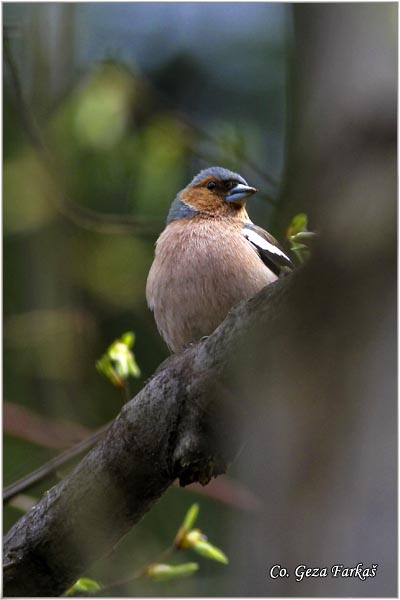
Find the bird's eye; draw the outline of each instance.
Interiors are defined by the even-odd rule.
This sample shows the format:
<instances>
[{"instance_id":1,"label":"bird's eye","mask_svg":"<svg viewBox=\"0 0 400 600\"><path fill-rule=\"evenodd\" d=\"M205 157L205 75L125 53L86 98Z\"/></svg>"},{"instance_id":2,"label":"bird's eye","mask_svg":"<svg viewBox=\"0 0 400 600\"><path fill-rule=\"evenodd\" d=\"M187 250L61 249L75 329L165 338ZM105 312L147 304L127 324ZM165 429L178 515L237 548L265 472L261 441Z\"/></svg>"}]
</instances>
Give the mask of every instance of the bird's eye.
<instances>
[{"instance_id":1,"label":"bird's eye","mask_svg":"<svg viewBox=\"0 0 400 600\"><path fill-rule=\"evenodd\" d=\"M215 189L217 184L216 183L215 181L212 181L208 183L207 186L208 189L211 190Z\"/></svg>"}]
</instances>

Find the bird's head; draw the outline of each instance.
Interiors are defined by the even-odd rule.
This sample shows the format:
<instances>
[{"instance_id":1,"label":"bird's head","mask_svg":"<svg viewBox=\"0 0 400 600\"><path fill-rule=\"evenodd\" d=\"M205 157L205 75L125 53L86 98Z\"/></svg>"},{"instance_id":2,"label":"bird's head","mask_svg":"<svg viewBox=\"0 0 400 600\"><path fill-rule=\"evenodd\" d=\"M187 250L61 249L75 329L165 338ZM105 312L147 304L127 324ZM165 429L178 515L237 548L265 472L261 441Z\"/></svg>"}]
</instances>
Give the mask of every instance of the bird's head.
<instances>
[{"instance_id":1,"label":"bird's head","mask_svg":"<svg viewBox=\"0 0 400 600\"><path fill-rule=\"evenodd\" d=\"M250 187L244 179L236 173L221 167L211 167L200 172L177 196L171 207L167 222L168 223L178 219L192 217L199 213L222 216L247 216L245 205L249 197L256 193L256 188Z\"/></svg>"}]
</instances>

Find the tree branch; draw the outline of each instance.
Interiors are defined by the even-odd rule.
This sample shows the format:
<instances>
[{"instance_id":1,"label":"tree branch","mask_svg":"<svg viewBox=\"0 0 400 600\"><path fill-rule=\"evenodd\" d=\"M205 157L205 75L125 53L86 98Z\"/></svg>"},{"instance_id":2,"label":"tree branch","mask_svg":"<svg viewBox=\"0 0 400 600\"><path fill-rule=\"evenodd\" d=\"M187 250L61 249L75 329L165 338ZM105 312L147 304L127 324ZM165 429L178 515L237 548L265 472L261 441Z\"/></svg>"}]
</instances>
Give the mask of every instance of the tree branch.
<instances>
[{"instance_id":1,"label":"tree branch","mask_svg":"<svg viewBox=\"0 0 400 600\"><path fill-rule=\"evenodd\" d=\"M272 319L297 277L296 273L262 290L257 296L235 308L212 336L166 360L139 394L126 405L100 441L65 480L48 491L40 502L9 531L4 540L4 596L53 596L62 594L93 562L106 554L151 507L177 477L183 486L197 480L204 484L224 470L239 446L238 417L239 406L229 385L227 374L229 367L248 337ZM230 432L229 440L222 440L221 432Z\"/></svg>"}]
</instances>

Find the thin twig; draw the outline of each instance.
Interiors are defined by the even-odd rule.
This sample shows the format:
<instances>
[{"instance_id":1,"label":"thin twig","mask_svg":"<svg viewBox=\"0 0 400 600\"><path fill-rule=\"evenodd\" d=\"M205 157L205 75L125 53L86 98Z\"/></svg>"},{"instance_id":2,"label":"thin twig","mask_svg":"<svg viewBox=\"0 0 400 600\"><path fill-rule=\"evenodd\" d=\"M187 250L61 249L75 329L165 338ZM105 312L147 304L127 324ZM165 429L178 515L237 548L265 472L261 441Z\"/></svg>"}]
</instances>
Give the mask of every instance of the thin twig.
<instances>
[{"instance_id":1,"label":"thin twig","mask_svg":"<svg viewBox=\"0 0 400 600\"><path fill-rule=\"evenodd\" d=\"M65 196L58 184L60 177L60 168L55 162L54 154L48 147L42 135L28 104L25 99L22 88L17 66L11 51L9 38L6 30L4 37L4 51L5 61L8 67L11 80L14 91L16 109L25 133L29 141L41 157L50 175L56 184L57 194L52 196L58 210L61 213L77 226L101 233L114 234L133 232L138 235L153 237L163 227L160 222L130 215L102 214L89 208L80 206Z\"/></svg>"},{"instance_id":2,"label":"thin twig","mask_svg":"<svg viewBox=\"0 0 400 600\"><path fill-rule=\"evenodd\" d=\"M171 106L171 100L165 93L156 88L152 82L141 73L142 78L150 92L155 96L162 105L171 107L167 110L176 117L196 134L197 136L209 141L214 145L217 145L217 141L215 137L206 130L202 129L192 118ZM242 158L245 163L263 180L277 189L279 186L279 181L274 177L268 173L246 155L243 155ZM201 156L199 152L195 149L195 153L199 156ZM273 201L270 197L268 201Z\"/></svg>"},{"instance_id":3,"label":"thin twig","mask_svg":"<svg viewBox=\"0 0 400 600\"><path fill-rule=\"evenodd\" d=\"M146 575L150 566L154 564L159 563L172 555L178 548L175 542L161 552L155 559L145 565L146 566L141 567L130 576L122 579L117 580L106 585L101 587L101 588L97 593L95 592L89 595L94 596L101 593L107 592L111 590L128 584Z\"/></svg>"},{"instance_id":4,"label":"thin twig","mask_svg":"<svg viewBox=\"0 0 400 600\"><path fill-rule=\"evenodd\" d=\"M29 489L34 485L38 483L50 475L56 472L57 469L69 462L93 446L99 440L111 424L107 423L87 438L78 443L44 464L36 470L4 489L3 494L3 503L7 502L20 493Z\"/></svg>"},{"instance_id":5,"label":"thin twig","mask_svg":"<svg viewBox=\"0 0 400 600\"><path fill-rule=\"evenodd\" d=\"M21 120L25 132L30 142L39 152L43 152L43 146L39 130L35 120L24 97L18 72L18 68L11 51L8 31L5 28L3 40L3 46L5 61L8 67L15 94L15 102L18 114Z\"/></svg>"},{"instance_id":6,"label":"thin twig","mask_svg":"<svg viewBox=\"0 0 400 600\"><path fill-rule=\"evenodd\" d=\"M145 237L154 237L163 226L161 222L131 215L103 214L75 203L62 192L59 185L55 185L59 192L53 198L59 212L76 225L82 228L100 233L117 235L133 232L137 235ZM8 67L15 95L16 107L24 130L31 144L41 156L50 174L57 184L60 179L60 169L55 163L54 153L48 148L29 106L24 96L17 65L11 51L7 29L4 34L4 56ZM217 142L212 135L198 126L191 118L171 107L170 112L191 129L197 136L210 141L214 146ZM278 181L268 174L245 155L243 155L243 161L256 173L269 184L278 187ZM170 104L170 100L142 75L147 86L156 97L166 105ZM269 203L275 204L276 200L267 195L262 194ZM204 158L196 148L191 148L200 158Z\"/></svg>"}]
</instances>

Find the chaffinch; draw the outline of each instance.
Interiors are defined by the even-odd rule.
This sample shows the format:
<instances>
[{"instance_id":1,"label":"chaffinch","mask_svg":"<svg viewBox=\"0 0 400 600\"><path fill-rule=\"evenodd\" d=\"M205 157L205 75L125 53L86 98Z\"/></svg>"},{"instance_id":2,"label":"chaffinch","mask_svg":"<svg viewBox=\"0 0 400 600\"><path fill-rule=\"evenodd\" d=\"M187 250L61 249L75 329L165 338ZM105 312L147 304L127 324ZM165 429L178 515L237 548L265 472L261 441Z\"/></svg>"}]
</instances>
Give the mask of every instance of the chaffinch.
<instances>
[{"instance_id":1,"label":"chaffinch","mask_svg":"<svg viewBox=\"0 0 400 600\"><path fill-rule=\"evenodd\" d=\"M171 206L165 228L157 240L154 260L148 276L146 291L147 302L154 315L160 334L173 352L178 352L187 344L210 334L224 319L231 308L241 301L252 296L264 287L277 279L284 267L293 268L292 262L269 233L251 222L245 207L246 202L257 190L249 185L241 176L222 167L211 167L200 172L177 196Z\"/></svg>"}]
</instances>

